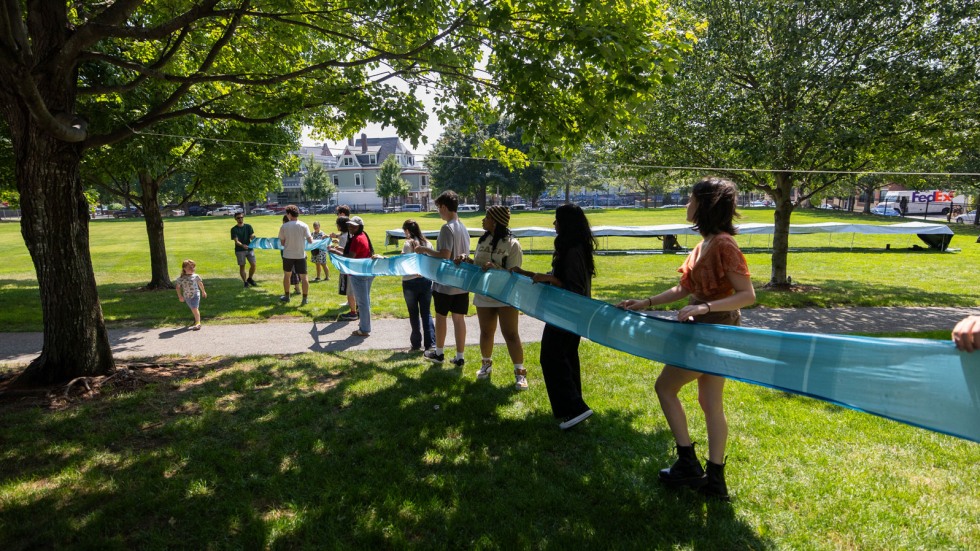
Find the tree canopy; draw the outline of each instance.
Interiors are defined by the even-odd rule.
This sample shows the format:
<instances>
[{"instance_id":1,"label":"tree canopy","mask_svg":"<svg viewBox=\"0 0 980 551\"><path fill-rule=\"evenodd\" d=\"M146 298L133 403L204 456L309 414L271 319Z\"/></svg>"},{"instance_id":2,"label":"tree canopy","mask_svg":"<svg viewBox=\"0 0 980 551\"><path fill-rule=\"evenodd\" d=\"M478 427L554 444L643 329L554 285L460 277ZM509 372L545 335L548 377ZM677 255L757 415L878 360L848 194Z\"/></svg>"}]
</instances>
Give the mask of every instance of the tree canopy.
<instances>
[{"instance_id":1,"label":"tree canopy","mask_svg":"<svg viewBox=\"0 0 980 551\"><path fill-rule=\"evenodd\" d=\"M298 0L218 0L159 2L136 0L59 2L28 0L3 4L0 20L0 109L8 125L23 213L22 232L37 270L45 325L43 351L20 379L29 382L52 382L111 371L114 366L98 298L88 245L88 214L79 168L84 150L116 144L168 121L189 117L245 123L272 123L294 116L332 138L349 136L369 120L392 127L416 144L428 116L413 92L421 85L436 89L439 115L466 114L495 103L515 116L515 124L528 132L528 142L569 148L592 134L629 126L634 104L656 89L694 37L680 13L653 0L617 0L594 2L521 0L376 2L348 1L314 4ZM57 225L64 230L57 235L47 229Z\"/></svg>"},{"instance_id":2,"label":"tree canopy","mask_svg":"<svg viewBox=\"0 0 980 551\"><path fill-rule=\"evenodd\" d=\"M640 164L702 167L768 194L777 202L771 284L782 285L789 281L786 270L789 221L793 208L812 194L849 176L819 171L893 168L876 163L893 158L875 154L885 150L911 153L940 146L964 120L977 116L978 3L966 0L863 0L858 2L765 0L684 0L679 6L707 20L707 30L689 57L680 66L672 85L661 88L646 106L645 130L624 140L621 156ZM794 189L799 192L794 203L790 195Z\"/></svg>"}]
</instances>

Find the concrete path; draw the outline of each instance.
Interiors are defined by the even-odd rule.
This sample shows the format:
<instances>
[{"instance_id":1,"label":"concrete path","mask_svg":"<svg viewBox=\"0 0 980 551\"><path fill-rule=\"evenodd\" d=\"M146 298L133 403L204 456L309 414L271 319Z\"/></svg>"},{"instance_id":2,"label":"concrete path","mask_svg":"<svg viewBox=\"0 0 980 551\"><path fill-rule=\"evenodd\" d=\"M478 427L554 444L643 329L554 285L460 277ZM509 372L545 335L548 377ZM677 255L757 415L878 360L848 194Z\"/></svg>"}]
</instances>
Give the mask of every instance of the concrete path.
<instances>
[{"instance_id":1,"label":"concrete path","mask_svg":"<svg viewBox=\"0 0 980 551\"><path fill-rule=\"evenodd\" d=\"M357 328L356 322L266 322L243 325L205 325L199 332L184 328L136 328L110 329L109 335L112 348L117 358L136 358L172 355L235 356L374 349L408 349L410 326L406 319L378 319L372 321L372 336L365 338L352 337L351 332ZM813 308L785 309L754 308L743 312L743 326L795 332L840 333L871 333L951 330L957 321L969 314L980 314L980 309L891 307L826 309ZM0 333L0 365L12 366L27 363L40 354L42 343L42 333ZM544 323L531 317L521 315L521 337L526 342L539 342ZM478 323L474 315L467 318L467 344L476 347L478 340ZM657 316L672 319L676 314L672 312L658 312ZM503 344L498 330L496 343Z\"/></svg>"}]
</instances>

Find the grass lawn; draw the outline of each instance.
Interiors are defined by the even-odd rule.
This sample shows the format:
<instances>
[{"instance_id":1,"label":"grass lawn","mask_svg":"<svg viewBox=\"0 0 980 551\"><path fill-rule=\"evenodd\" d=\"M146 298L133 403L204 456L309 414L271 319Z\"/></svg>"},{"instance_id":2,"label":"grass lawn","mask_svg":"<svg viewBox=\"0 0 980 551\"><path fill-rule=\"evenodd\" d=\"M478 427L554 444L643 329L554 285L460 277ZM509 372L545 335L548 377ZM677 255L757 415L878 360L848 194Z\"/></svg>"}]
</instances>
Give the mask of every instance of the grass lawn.
<instances>
[{"instance_id":1,"label":"grass lawn","mask_svg":"<svg viewBox=\"0 0 980 551\"><path fill-rule=\"evenodd\" d=\"M598 414L567 434L556 428L540 373L538 343L525 344L531 390L514 391L503 346L494 351L498 371L491 382L474 381L472 364L464 370L434 367L402 352L374 351L242 358L156 358L131 365L135 380L116 375L96 396L6 398L0 405L0 550L75 548L120 549L390 548L545 549L976 549L980 536L980 445L789 394L731 381L725 394L730 430L727 472L733 503L706 503L688 491L668 491L657 483L657 471L673 460L672 440L652 388L662 365L586 342L582 344L584 397ZM915 236L791 236L790 272L802 292L774 293L758 289L762 306L977 306L977 271L980 252L976 229L955 226L957 254L910 251ZM166 229L172 275L184 257L196 260L210 292L201 309L208 323L248 322L279 317L326 319L340 312L334 284L314 284L309 307L279 306L279 259L275 252L259 251L259 289L241 289L228 232L232 219L168 219ZM107 324L149 326L185 323L187 312L171 292L139 291L149 272L143 220L100 220L92 224L93 258ZM36 281L17 223L0 223L0 326L5 330L38 330L41 324ZM675 284L682 257L674 255L600 256L595 298L610 301L649 294ZM590 211L593 225L680 223L682 211ZM371 293L376 316L403 316L404 308L398 278L378 278ZM764 236L741 237L758 288L768 280L770 264ZM380 251L384 229L399 227L405 215L367 215L367 229ZM683 393L695 441L707 442L694 388ZM794 216L794 223L867 220L839 213L805 211ZM513 226L549 226L551 213L517 213ZM250 217L260 237L276 235L279 217ZM660 242L621 239L602 246L657 248ZM772 210L746 210L745 222L770 222ZM532 254L525 264L538 272L550 263L547 254ZM442 224L433 214L418 218L426 230ZM465 224L476 228L482 215L463 215ZM533 249L546 249L548 240L535 240Z\"/></svg>"},{"instance_id":2,"label":"grass lawn","mask_svg":"<svg viewBox=\"0 0 980 551\"><path fill-rule=\"evenodd\" d=\"M583 342L584 394L597 415L568 433L557 430L537 364L538 344L527 345L532 389L519 394L502 371L489 383L475 381L470 370L434 368L405 353L380 352L261 357L137 370L138 375L156 382L54 409L8 403L0 413L0 547L9 550L44 548L156 549L358 548L591 549L975 549L980 537L980 446L816 401L730 381L727 398L731 434L727 472L733 503L706 503L691 492L664 490L657 481L657 470L671 463L673 443L652 390L660 365ZM694 414L691 425L696 441L705 442L703 420ZM682 394L689 411L697 410L694 390ZM494 359L506 366L502 347Z\"/></svg>"},{"instance_id":3,"label":"grass lawn","mask_svg":"<svg viewBox=\"0 0 980 551\"><path fill-rule=\"evenodd\" d=\"M923 245L916 236L828 234L792 236L788 272L793 281L803 285L801 293L770 292L762 288L769 280L771 265L768 236L740 236L758 293L758 307L838 306L980 306L975 266L980 265L980 244L975 243L978 233L974 227L953 224L955 253L910 250L913 244ZM260 288L242 289L229 232L233 222L229 217L186 217L167 219L165 228L171 277L178 276L182 259L193 258L210 294L201 307L206 323L239 323L283 317L330 320L343 311L334 280L312 284L309 306L279 305L276 299L282 292L280 259L275 251L258 251ZM149 279L149 261L144 221L140 219L96 220L91 225L92 255L105 319L109 326L168 326L182 323L187 311L172 291L145 292L140 289ZM0 265L0 327L8 331L40 331L42 319L34 270L17 223L1 223L0 248L5 251L5 262ZM681 255L601 255L593 291L595 298L613 303L628 297L647 296L676 284ZM683 222L683 209L588 211L593 225L645 225ZM377 278L372 291L372 310L379 317L405 317L399 278ZM400 250L384 246L384 230L400 227L407 214L365 215L366 228L379 252L396 255ZM896 219L808 209L794 214L793 222L798 224L827 221L891 223ZM603 249L658 249L661 242L651 238L608 238L601 241ZM523 212L512 215L512 227L552 226L553 212ZM248 217L258 236L276 236L282 218L275 216ZM528 254L524 264L533 271L548 271L550 254ZM772 222L772 209L745 209L743 222ZM551 239L522 239L523 248L550 252ZM433 213L416 216L423 229L438 229L443 222ZM482 213L462 214L467 227L479 227ZM334 217L305 216L307 224L319 219L326 230ZM691 247L697 242L693 236L680 236L681 244Z\"/></svg>"}]
</instances>

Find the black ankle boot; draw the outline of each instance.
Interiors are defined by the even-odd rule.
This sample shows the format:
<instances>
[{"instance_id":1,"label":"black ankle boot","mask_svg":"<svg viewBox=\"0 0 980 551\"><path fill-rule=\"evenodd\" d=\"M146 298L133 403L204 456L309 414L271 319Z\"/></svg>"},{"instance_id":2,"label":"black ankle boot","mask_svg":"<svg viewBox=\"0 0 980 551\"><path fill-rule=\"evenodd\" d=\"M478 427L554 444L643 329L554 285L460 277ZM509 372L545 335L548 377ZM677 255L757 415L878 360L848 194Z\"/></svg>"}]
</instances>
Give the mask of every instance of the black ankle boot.
<instances>
[{"instance_id":1,"label":"black ankle boot","mask_svg":"<svg viewBox=\"0 0 980 551\"><path fill-rule=\"evenodd\" d=\"M687 486L696 489L707 483L705 472L696 456L694 449L694 442L689 446L676 446L678 458L670 468L659 470L659 481L669 487L676 487Z\"/></svg>"},{"instance_id":2,"label":"black ankle boot","mask_svg":"<svg viewBox=\"0 0 980 551\"><path fill-rule=\"evenodd\" d=\"M724 501L730 500L725 479L724 472L725 464L717 464L707 461L706 464L706 483L699 488L700 493L707 497Z\"/></svg>"}]
</instances>

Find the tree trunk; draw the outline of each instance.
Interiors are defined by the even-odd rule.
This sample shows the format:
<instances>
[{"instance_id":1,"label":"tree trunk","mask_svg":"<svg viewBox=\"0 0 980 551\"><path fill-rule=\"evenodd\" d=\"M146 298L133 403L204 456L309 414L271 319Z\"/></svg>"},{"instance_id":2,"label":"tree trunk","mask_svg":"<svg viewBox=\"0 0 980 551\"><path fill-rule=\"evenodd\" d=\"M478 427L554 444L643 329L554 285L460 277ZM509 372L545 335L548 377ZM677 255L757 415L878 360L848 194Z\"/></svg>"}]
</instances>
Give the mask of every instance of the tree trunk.
<instances>
[{"instance_id":1,"label":"tree trunk","mask_svg":"<svg viewBox=\"0 0 980 551\"><path fill-rule=\"evenodd\" d=\"M151 290L175 288L169 276L168 261L164 235L164 224L159 204L159 182L154 178L141 175L141 184L142 194L141 198L148 240L151 265L151 279L145 288Z\"/></svg>"},{"instance_id":2,"label":"tree trunk","mask_svg":"<svg viewBox=\"0 0 980 551\"><path fill-rule=\"evenodd\" d=\"M57 140L36 125L26 108L8 106L8 117L16 159L16 179L22 207L21 230L36 270L43 317L43 343L41 355L33 360L17 381L18 386L46 385L64 382L80 376L106 375L114 371L114 363L98 295L89 248L89 218L88 205L83 193L79 171L81 152L80 145Z\"/></svg>"},{"instance_id":3,"label":"tree trunk","mask_svg":"<svg viewBox=\"0 0 980 551\"><path fill-rule=\"evenodd\" d=\"M792 181L788 173L781 172L775 175L775 198L776 205L774 215L773 250L772 254L770 287L781 288L788 287L791 283L787 273L789 235L790 221L794 206L791 200Z\"/></svg>"}]
</instances>

